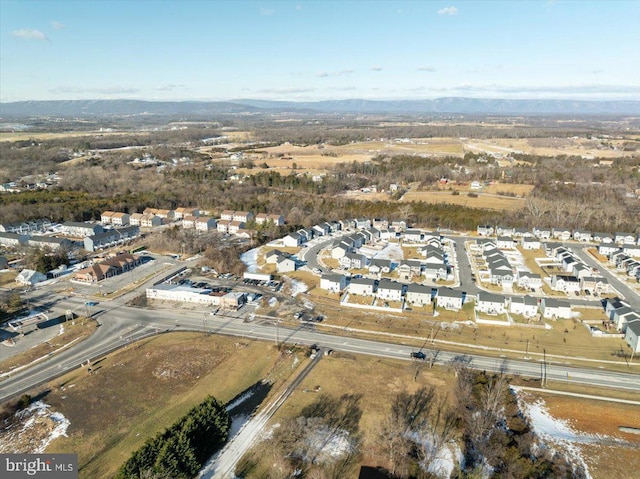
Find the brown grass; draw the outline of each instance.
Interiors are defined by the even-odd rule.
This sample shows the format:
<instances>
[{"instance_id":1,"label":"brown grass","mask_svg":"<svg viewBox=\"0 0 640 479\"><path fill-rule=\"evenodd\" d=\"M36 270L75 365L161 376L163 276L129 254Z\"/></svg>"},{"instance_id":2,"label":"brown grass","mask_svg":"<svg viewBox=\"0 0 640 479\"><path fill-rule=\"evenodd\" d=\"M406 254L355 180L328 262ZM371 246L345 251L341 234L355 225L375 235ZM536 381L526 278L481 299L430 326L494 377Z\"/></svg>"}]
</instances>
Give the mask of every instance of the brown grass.
<instances>
[{"instance_id":1,"label":"brown grass","mask_svg":"<svg viewBox=\"0 0 640 479\"><path fill-rule=\"evenodd\" d=\"M547 408L552 416L569 422L574 430L593 435L602 435L634 444L629 447L620 446L614 447L609 447L602 445L578 445L594 479L602 479L617 478L624 479L637 477L636 473L640 468L640 436L619 431L618 426L625 426L640 427L640 406L636 406L602 401L540 393L527 391L527 395L541 398L545 401Z\"/></svg>"},{"instance_id":2,"label":"brown grass","mask_svg":"<svg viewBox=\"0 0 640 479\"><path fill-rule=\"evenodd\" d=\"M40 358L46 358L48 354L55 350L60 348L79 338L85 338L92 334L98 324L92 320L87 320L84 318L78 318L73 321L64 322L64 328L65 332L61 335L57 335L47 342L38 345L24 352L18 354L0 362L0 372L3 373L28 364ZM57 328L56 325L51 327Z\"/></svg>"},{"instance_id":3,"label":"brown grass","mask_svg":"<svg viewBox=\"0 0 640 479\"><path fill-rule=\"evenodd\" d=\"M405 202L420 201L432 204L449 204L463 206L471 208L487 209L505 211L513 211L521 209L524 205L524 200L520 198L501 196L496 196L479 193L476 198L463 194L457 195L453 195L448 191L438 192L440 191L418 191L412 190L405 194L401 201Z\"/></svg>"},{"instance_id":4,"label":"brown grass","mask_svg":"<svg viewBox=\"0 0 640 479\"><path fill-rule=\"evenodd\" d=\"M47 451L78 452L81 478L113 477L118 467L148 438L170 425L208 395L212 395L222 402L226 402L251 385L264 378L274 379L276 387L291 373L291 356L283 357L269 344L191 333L174 333L146 340L94 363L92 375L82 369L69 374L50 385L51 390L45 401L71 421L67 436L59 438L50 445Z\"/></svg>"}]
</instances>

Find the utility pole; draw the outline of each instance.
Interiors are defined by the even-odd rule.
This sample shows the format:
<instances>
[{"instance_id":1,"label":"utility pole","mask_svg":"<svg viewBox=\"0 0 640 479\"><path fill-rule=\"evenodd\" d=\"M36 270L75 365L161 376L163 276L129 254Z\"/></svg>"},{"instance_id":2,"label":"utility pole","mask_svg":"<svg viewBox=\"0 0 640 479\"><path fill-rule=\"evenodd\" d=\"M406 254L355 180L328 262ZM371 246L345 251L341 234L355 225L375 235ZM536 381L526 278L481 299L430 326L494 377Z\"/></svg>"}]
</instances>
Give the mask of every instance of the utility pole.
<instances>
[{"instance_id":1,"label":"utility pole","mask_svg":"<svg viewBox=\"0 0 640 479\"><path fill-rule=\"evenodd\" d=\"M544 368L543 383L543 387L546 387L547 385L547 370L546 353L546 349L543 349L543 364Z\"/></svg>"},{"instance_id":2,"label":"utility pole","mask_svg":"<svg viewBox=\"0 0 640 479\"><path fill-rule=\"evenodd\" d=\"M530 339L527 339L526 344L526 350L524 359L528 359L529 340Z\"/></svg>"}]
</instances>

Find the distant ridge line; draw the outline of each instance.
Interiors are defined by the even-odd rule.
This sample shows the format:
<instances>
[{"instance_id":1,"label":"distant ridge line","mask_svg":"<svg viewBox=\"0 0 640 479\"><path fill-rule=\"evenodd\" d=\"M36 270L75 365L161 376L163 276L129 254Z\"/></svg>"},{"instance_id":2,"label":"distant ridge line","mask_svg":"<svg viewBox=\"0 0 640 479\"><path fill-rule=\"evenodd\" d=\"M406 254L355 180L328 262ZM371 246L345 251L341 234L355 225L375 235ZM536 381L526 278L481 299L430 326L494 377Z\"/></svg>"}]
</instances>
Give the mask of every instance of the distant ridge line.
<instances>
[{"instance_id":1,"label":"distant ridge line","mask_svg":"<svg viewBox=\"0 0 640 479\"><path fill-rule=\"evenodd\" d=\"M309 101L283 101L252 99L238 99L227 101L157 101L120 99L112 100L45 100L9 102L0 103L0 119L40 116L76 117L143 115L188 115L195 116L269 113L328 114L352 113L367 114L408 114L531 115L611 115L640 116L640 101L630 100L596 100L496 99L449 97L430 100L368 100L360 99Z\"/></svg>"}]
</instances>

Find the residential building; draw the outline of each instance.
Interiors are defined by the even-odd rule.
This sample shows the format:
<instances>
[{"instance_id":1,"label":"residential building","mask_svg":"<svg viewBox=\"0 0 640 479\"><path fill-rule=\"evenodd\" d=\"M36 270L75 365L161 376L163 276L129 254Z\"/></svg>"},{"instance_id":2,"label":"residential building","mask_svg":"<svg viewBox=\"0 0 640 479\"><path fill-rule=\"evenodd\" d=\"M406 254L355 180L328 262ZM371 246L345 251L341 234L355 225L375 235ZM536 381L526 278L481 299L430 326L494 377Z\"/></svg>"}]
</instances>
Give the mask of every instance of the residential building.
<instances>
[{"instance_id":1,"label":"residential building","mask_svg":"<svg viewBox=\"0 0 640 479\"><path fill-rule=\"evenodd\" d=\"M423 306L432 304L432 289L424 285L416 283L410 283L407 287L405 296L408 303L418 306Z\"/></svg>"},{"instance_id":2,"label":"residential building","mask_svg":"<svg viewBox=\"0 0 640 479\"><path fill-rule=\"evenodd\" d=\"M198 208L177 207L174 212L174 218L175 220L179 220L184 218L187 216L192 216L197 217L201 214Z\"/></svg>"},{"instance_id":3,"label":"residential building","mask_svg":"<svg viewBox=\"0 0 640 479\"><path fill-rule=\"evenodd\" d=\"M528 296L515 296L511 298L510 303L510 312L514 314L518 314L528 318L534 318L538 313L538 301L537 299L527 295Z\"/></svg>"},{"instance_id":4,"label":"residential building","mask_svg":"<svg viewBox=\"0 0 640 479\"><path fill-rule=\"evenodd\" d=\"M229 231L229 226L232 222L232 220L228 220L223 218L218 221L217 222L216 228L219 233L228 233Z\"/></svg>"},{"instance_id":5,"label":"residential building","mask_svg":"<svg viewBox=\"0 0 640 479\"><path fill-rule=\"evenodd\" d=\"M383 273L388 273L392 270L393 264L391 260L385 259L373 258L375 259L371 259L368 269L370 273L380 275Z\"/></svg>"},{"instance_id":6,"label":"residential building","mask_svg":"<svg viewBox=\"0 0 640 479\"><path fill-rule=\"evenodd\" d=\"M255 216L255 220L256 224L261 225L269 223L272 223L277 226L283 226L285 223L285 219L283 215L273 214L261 213Z\"/></svg>"},{"instance_id":7,"label":"residential building","mask_svg":"<svg viewBox=\"0 0 640 479\"><path fill-rule=\"evenodd\" d=\"M104 211L101 215L101 223L106 224L111 224L112 216L116 213L112 211Z\"/></svg>"},{"instance_id":8,"label":"residential building","mask_svg":"<svg viewBox=\"0 0 640 479\"><path fill-rule=\"evenodd\" d=\"M254 218L254 214L250 211L234 211L232 220L236 222L240 222L245 223L252 221Z\"/></svg>"},{"instance_id":9,"label":"residential building","mask_svg":"<svg viewBox=\"0 0 640 479\"><path fill-rule=\"evenodd\" d=\"M347 280L346 276L338 274L326 273L322 274L320 282L320 288L334 293L341 293L345 289L347 284Z\"/></svg>"},{"instance_id":10,"label":"residential building","mask_svg":"<svg viewBox=\"0 0 640 479\"><path fill-rule=\"evenodd\" d=\"M463 304L463 295L461 291L450 289L452 288L439 288L436 298L436 305L439 307L450 310L458 310L462 308Z\"/></svg>"},{"instance_id":11,"label":"residential building","mask_svg":"<svg viewBox=\"0 0 640 479\"><path fill-rule=\"evenodd\" d=\"M568 302L569 301L546 297L541 300L540 308L542 313L542 317L548 319L570 319L572 314L570 303Z\"/></svg>"},{"instance_id":12,"label":"residential building","mask_svg":"<svg viewBox=\"0 0 640 479\"><path fill-rule=\"evenodd\" d=\"M148 228L155 227L162 225L162 218L158 216L151 214L143 214L140 221L140 227Z\"/></svg>"},{"instance_id":13,"label":"residential building","mask_svg":"<svg viewBox=\"0 0 640 479\"><path fill-rule=\"evenodd\" d=\"M196 231L203 232L209 232L217 229L217 223L216 219L210 216L200 216L195 219L195 227Z\"/></svg>"},{"instance_id":14,"label":"residential building","mask_svg":"<svg viewBox=\"0 0 640 479\"><path fill-rule=\"evenodd\" d=\"M337 259L339 260L352 250L351 249L351 248L347 243L343 242L339 242L338 244L331 249L331 254L332 258Z\"/></svg>"},{"instance_id":15,"label":"residential building","mask_svg":"<svg viewBox=\"0 0 640 479\"><path fill-rule=\"evenodd\" d=\"M515 244L515 243L512 237L508 236L499 236L496 240L496 244L498 249L513 249Z\"/></svg>"},{"instance_id":16,"label":"residential building","mask_svg":"<svg viewBox=\"0 0 640 479\"><path fill-rule=\"evenodd\" d=\"M435 280L446 280L448 273L448 267L446 263L440 262L426 262L423 266L423 275L427 278Z\"/></svg>"},{"instance_id":17,"label":"residential building","mask_svg":"<svg viewBox=\"0 0 640 479\"><path fill-rule=\"evenodd\" d=\"M27 242L27 246L38 248L47 248L53 250L69 250L73 247L73 243L69 240L65 238L59 238L47 236L42 236L34 235L29 238Z\"/></svg>"},{"instance_id":18,"label":"residential building","mask_svg":"<svg viewBox=\"0 0 640 479\"><path fill-rule=\"evenodd\" d=\"M237 234L240 230L245 229L245 223L241 221L235 220L231 221L228 225L228 233L233 234Z\"/></svg>"},{"instance_id":19,"label":"residential building","mask_svg":"<svg viewBox=\"0 0 640 479\"><path fill-rule=\"evenodd\" d=\"M634 353L640 352L640 320L639 320L629 323L625 333L625 340L631 348Z\"/></svg>"},{"instance_id":20,"label":"residential building","mask_svg":"<svg viewBox=\"0 0 640 479\"><path fill-rule=\"evenodd\" d=\"M182 225L183 229L195 229L196 220L198 219L196 216L188 215L183 218Z\"/></svg>"},{"instance_id":21,"label":"residential building","mask_svg":"<svg viewBox=\"0 0 640 479\"><path fill-rule=\"evenodd\" d=\"M283 238L283 245L286 247L299 247L301 243L301 238L300 234L296 232L292 232ZM219 221L218 226L220 226L220 222Z\"/></svg>"},{"instance_id":22,"label":"residential building","mask_svg":"<svg viewBox=\"0 0 640 479\"><path fill-rule=\"evenodd\" d=\"M291 257L287 257L281 256L276 263L276 271L279 273L294 272L297 268L297 262Z\"/></svg>"},{"instance_id":23,"label":"residential building","mask_svg":"<svg viewBox=\"0 0 640 479\"><path fill-rule=\"evenodd\" d=\"M484 292L479 292L477 296L475 309L480 312L493 315L504 314L506 309L505 310L506 301L505 297L501 295Z\"/></svg>"},{"instance_id":24,"label":"residential building","mask_svg":"<svg viewBox=\"0 0 640 479\"><path fill-rule=\"evenodd\" d=\"M111 224L115 226L125 226L129 225L130 217L130 215L126 213L122 212L114 212L112 216L111 217Z\"/></svg>"},{"instance_id":25,"label":"residential building","mask_svg":"<svg viewBox=\"0 0 640 479\"><path fill-rule=\"evenodd\" d=\"M85 237L99 234L103 232L104 230L101 225L97 224L86 223L80 222L65 222L62 226L63 231L68 235L75 237Z\"/></svg>"},{"instance_id":26,"label":"residential building","mask_svg":"<svg viewBox=\"0 0 640 479\"><path fill-rule=\"evenodd\" d=\"M15 248L22 245L26 245L30 236L22 234L17 233L7 232L0 232L0 245L2 246Z\"/></svg>"},{"instance_id":27,"label":"residential building","mask_svg":"<svg viewBox=\"0 0 640 479\"><path fill-rule=\"evenodd\" d=\"M494 227L489 225L478 225L477 228L477 234L481 236L492 236L494 233Z\"/></svg>"},{"instance_id":28,"label":"residential building","mask_svg":"<svg viewBox=\"0 0 640 479\"><path fill-rule=\"evenodd\" d=\"M101 249L123 244L124 243L136 238L140 235L139 226L129 226L122 228L115 228L95 235L89 236L84 238L84 249L92 252Z\"/></svg>"},{"instance_id":29,"label":"residential building","mask_svg":"<svg viewBox=\"0 0 640 479\"><path fill-rule=\"evenodd\" d=\"M526 271L518 271L516 274L516 279L518 287L529 290L537 291L542 289L543 282L541 277L539 274L533 273Z\"/></svg>"},{"instance_id":30,"label":"residential building","mask_svg":"<svg viewBox=\"0 0 640 479\"><path fill-rule=\"evenodd\" d=\"M568 294L578 292L580 291L580 281L577 277L569 275L552 275L551 280L551 288L555 291L564 292Z\"/></svg>"},{"instance_id":31,"label":"residential building","mask_svg":"<svg viewBox=\"0 0 640 479\"><path fill-rule=\"evenodd\" d=\"M539 250L541 246L540 240L538 238L526 236L522 238L522 246L524 250Z\"/></svg>"},{"instance_id":32,"label":"residential building","mask_svg":"<svg viewBox=\"0 0 640 479\"><path fill-rule=\"evenodd\" d=\"M391 301L402 301L403 291L403 285L395 281L386 278L382 278L379 282L377 290L377 294L379 299Z\"/></svg>"},{"instance_id":33,"label":"residential building","mask_svg":"<svg viewBox=\"0 0 640 479\"><path fill-rule=\"evenodd\" d=\"M142 212L146 215L153 215L157 216L162 219L167 219L165 220L171 221L175 219L175 210L163 209L151 208L147 208Z\"/></svg>"},{"instance_id":34,"label":"residential building","mask_svg":"<svg viewBox=\"0 0 640 479\"><path fill-rule=\"evenodd\" d=\"M371 296L375 293L377 285L375 280L367 278L355 278L351 279L348 290L350 294L357 295L367 296Z\"/></svg>"}]
</instances>

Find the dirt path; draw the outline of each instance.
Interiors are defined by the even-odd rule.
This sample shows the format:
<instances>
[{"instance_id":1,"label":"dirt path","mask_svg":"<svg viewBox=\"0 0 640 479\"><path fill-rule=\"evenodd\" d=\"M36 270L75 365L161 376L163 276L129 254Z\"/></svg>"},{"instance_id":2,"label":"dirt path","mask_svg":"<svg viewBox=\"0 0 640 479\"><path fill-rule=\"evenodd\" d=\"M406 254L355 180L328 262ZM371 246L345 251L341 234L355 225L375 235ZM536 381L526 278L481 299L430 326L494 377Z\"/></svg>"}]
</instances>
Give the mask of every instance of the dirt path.
<instances>
[{"instance_id":1,"label":"dirt path","mask_svg":"<svg viewBox=\"0 0 640 479\"><path fill-rule=\"evenodd\" d=\"M238 461L254 444L270 419L316 365L323 356L323 351L319 350L316 355L288 385L260 412L244 424L240 430L227 444L220 452L214 462L201 471L199 478L206 479L231 479L235 477L233 473Z\"/></svg>"}]
</instances>

